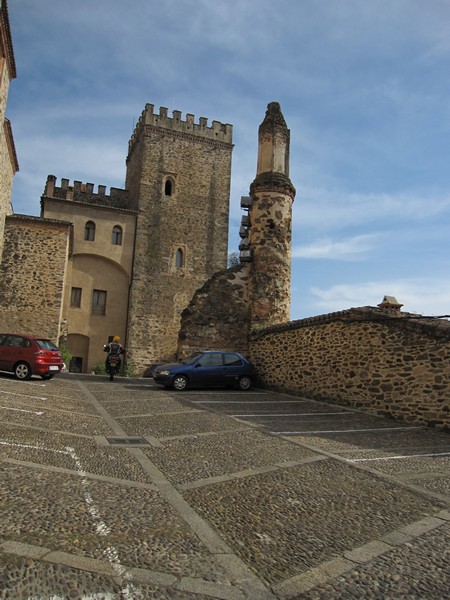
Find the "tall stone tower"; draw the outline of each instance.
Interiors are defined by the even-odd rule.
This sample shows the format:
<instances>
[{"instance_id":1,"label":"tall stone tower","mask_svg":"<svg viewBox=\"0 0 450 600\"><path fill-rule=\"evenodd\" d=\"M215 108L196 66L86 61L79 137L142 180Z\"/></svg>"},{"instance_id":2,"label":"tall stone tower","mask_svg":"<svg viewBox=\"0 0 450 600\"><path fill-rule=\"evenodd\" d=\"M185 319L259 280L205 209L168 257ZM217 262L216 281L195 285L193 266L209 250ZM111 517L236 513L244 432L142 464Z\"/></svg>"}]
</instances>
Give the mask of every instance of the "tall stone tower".
<instances>
[{"instance_id":1,"label":"tall stone tower","mask_svg":"<svg viewBox=\"0 0 450 600\"><path fill-rule=\"evenodd\" d=\"M159 360L169 360L175 358L181 311L187 306L195 291L216 272L227 267L228 229L232 142L232 126L215 121L208 127L206 118L200 117L198 124L194 122L194 116L188 113L183 121L179 111L173 111L172 118L168 116L166 108L160 108L159 114L154 113L154 105L147 104L130 140L127 161L126 189L130 192L130 209L138 210L132 278L130 289L127 347L128 360L135 369Z\"/></svg>"},{"instance_id":2,"label":"tall stone tower","mask_svg":"<svg viewBox=\"0 0 450 600\"><path fill-rule=\"evenodd\" d=\"M290 311L292 204L295 196L295 189L289 178L289 158L290 134L278 103L272 102L268 104L265 117L259 128L258 145L257 174L250 188L251 203L249 209L249 220L250 224L248 242L252 260L250 272L249 295L252 327L268 326L289 321Z\"/></svg>"}]
</instances>

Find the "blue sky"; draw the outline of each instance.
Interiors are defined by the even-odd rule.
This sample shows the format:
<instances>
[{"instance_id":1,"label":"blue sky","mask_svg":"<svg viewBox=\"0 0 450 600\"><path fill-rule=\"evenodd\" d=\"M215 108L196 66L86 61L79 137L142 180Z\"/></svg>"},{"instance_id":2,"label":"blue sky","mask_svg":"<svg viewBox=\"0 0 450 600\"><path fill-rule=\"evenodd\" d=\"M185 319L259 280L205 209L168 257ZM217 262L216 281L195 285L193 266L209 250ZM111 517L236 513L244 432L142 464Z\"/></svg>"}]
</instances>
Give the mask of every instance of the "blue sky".
<instances>
[{"instance_id":1,"label":"blue sky","mask_svg":"<svg viewBox=\"0 0 450 600\"><path fill-rule=\"evenodd\" d=\"M146 103L192 114L234 125L234 142L230 212L230 252L237 250L241 195L247 195L256 173L257 133L268 102L279 101L291 134L291 179L297 190L293 213L292 320L358 306L377 305L385 295L395 295L406 311L427 315L450 314L450 176L449 159L450 137L450 2L444 0L208 0L17 0L8 2L18 77L11 83L7 112L12 124L20 168L13 185L13 208L16 213L39 215L39 201L48 175L123 188L128 139Z\"/></svg>"}]
</instances>

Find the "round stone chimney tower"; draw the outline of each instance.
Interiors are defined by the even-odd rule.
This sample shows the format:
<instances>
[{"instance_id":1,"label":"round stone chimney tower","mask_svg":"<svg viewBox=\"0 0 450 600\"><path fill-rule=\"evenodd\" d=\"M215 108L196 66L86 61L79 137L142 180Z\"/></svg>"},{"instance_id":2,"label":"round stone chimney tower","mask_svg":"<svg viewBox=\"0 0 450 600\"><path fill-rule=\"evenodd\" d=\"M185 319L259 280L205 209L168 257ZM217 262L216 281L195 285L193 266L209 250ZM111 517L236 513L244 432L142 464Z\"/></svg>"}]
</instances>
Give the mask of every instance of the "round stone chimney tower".
<instances>
[{"instance_id":1,"label":"round stone chimney tower","mask_svg":"<svg viewBox=\"0 0 450 600\"><path fill-rule=\"evenodd\" d=\"M295 196L295 189L289 178L289 157L290 135L278 102L272 102L268 104L265 117L259 128L258 143L258 156L256 177L250 187L251 202L249 209L248 247L251 262L249 286L249 295L251 310L251 327L264 327L289 321L290 315L292 204Z\"/></svg>"}]
</instances>

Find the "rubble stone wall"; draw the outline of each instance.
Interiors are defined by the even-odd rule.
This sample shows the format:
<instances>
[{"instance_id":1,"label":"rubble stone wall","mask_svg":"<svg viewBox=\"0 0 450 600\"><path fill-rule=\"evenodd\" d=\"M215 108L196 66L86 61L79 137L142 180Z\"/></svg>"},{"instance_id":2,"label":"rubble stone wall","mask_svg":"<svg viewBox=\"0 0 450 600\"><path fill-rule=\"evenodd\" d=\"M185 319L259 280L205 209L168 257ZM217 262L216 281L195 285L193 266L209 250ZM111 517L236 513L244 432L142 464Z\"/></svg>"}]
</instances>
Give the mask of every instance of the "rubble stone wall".
<instances>
[{"instance_id":1,"label":"rubble stone wall","mask_svg":"<svg viewBox=\"0 0 450 600\"><path fill-rule=\"evenodd\" d=\"M249 316L248 287L249 264L242 264L217 273L197 291L188 307L182 312L178 348L178 358L182 359L198 351L216 349L232 350L247 354L248 350Z\"/></svg>"},{"instance_id":2,"label":"rubble stone wall","mask_svg":"<svg viewBox=\"0 0 450 600\"><path fill-rule=\"evenodd\" d=\"M366 307L292 322L253 333L250 340L250 357L258 369L262 384L266 387L336 403L353 406L369 412L385 415L411 423L450 428L450 322L440 319L427 319L405 313L398 316L388 315L381 309Z\"/></svg>"},{"instance_id":3,"label":"rubble stone wall","mask_svg":"<svg viewBox=\"0 0 450 600\"><path fill-rule=\"evenodd\" d=\"M48 337L57 343L59 338L64 286L71 225L66 223L16 215L6 217L5 239L2 264L0 270L0 330Z\"/></svg>"}]
</instances>

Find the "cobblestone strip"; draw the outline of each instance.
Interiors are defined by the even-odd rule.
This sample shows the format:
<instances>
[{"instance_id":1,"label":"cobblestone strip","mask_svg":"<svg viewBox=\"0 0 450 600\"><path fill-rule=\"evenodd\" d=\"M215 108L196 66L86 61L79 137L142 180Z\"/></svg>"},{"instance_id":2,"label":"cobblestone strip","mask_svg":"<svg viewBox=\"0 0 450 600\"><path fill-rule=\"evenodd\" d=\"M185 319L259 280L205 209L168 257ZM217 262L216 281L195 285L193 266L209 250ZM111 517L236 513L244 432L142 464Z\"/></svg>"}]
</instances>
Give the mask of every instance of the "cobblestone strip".
<instances>
[{"instance_id":1,"label":"cobblestone strip","mask_svg":"<svg viewBox=\"0 0 450 600\"><path fill-rule=\"evenodd\" d=\"M307 464L328 459L322 456L316 456L307 459L296 461L287 461L283 463L262 467L256 467L225 475L201 479L183 484L178 484L178 489L183 490L189 490L198 488L221 482L249 477L260 474L267 473L281 469Z\"/></svg>"},{"instance_id":2,"label":"cobblestone strip","mask_svg":"<svg viewBox=\"0 0 450 600\"><path fill-rule=\"evenodd\" d=\"M293 577L274 586L273 590L279 599L295 598L304 593L335 578L339 577L352 570L359 565L367 564L372 560L389 552L395 547L412 541L424 533L437 529L450 521L450 511L444 509L434 517L427 517L410 525L397 529L377 540L372 541L360 547L344 553L343 556L327 562L300 575Z\"/></svg>"}]
</instances>

